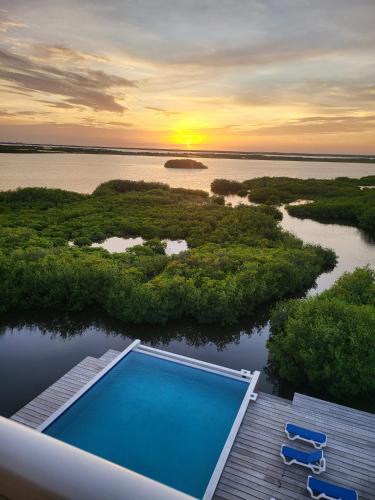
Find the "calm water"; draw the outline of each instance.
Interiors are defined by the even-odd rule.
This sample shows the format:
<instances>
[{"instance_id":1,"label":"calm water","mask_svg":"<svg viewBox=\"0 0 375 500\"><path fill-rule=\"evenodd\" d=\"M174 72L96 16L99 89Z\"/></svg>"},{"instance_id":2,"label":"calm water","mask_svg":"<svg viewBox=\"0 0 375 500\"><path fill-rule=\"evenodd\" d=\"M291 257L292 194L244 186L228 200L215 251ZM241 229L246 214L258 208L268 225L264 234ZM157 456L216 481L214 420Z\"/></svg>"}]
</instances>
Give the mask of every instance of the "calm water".
<instances>
[{"instance_id":1,"label":"calm water","mask_svg":"<svg viewBox=\"0 0 375 500\"><path fill-rule=\"evenodd\" d=\"M285 176L303 178L315 177L320 178L333 178L338 176L359 177L375 174L375 165L365 164L318 162L275 161L255 160L198 159L208 166L208 170L189 170L167 169L162 166L168 158L80 154L0 154L0 189L12 189L18 187L37 186L54 187L86 193L90 193L101 183L111 179L120 179L141 180L165 182L173 187L182 187L209 190L212 179L221 178L242 180L266 175L271 176Z\"/></svg>"},{"instance_id":2,"label":"calm water","mask_svg":"<svg viewBox=\"0 0 375 500\"><path fill-rule=\"evenodd\" d=\"M127 238L112 237L107 239L100 243L93 243L92 247L97 247L103 248L112 253L117 253L124 252L130 248L138 245L142 245L147 241L142 238L143 237ZM162 240L166 245L165 250L165 254L169 256L178 254L188 249L187 241L183 240L174 240L166 239Z\"/></svg>"},{"instance_id":3,"label":"calm water","mask_svg":"<svg viewBox=\"0 0 375 500\"><path fill-rule=\"evenodd\" d=\"M49 435L191 495L195 498L202 498L247 389L247 383L136 352L131 352L112 369L99 383L95 385L43 432Z\"/></svg>"},{"instance_id":4,"label":"calm water","mask_svg":"<svg viewBox=\"0 0 375 500\"><path fill-rule=\"evenodd\" d=\"M135 338L140 338L143 342L163 349L238 369L262 370L259 386L260 390L270 392L279 390L284 396L289 388L277 388L266 374L268 355L266 344L269 334L268 311L260 311L256 319L245 321L233 327L198 325L192 323L172 323L162 327L135 327L116 322L98 310L68 315L59 313L35 311L31 313L13 313L2 318L0 329L0 414L10 415L48 386L87 355L99 356L110 348L123 349ZM375 165L364 164L204 159L209 170L182 171L163 168L164 158L59 154L13 155L0 154L0 189L11 189L22 186L40 186L57 187L89 193L101 182L115 178L140 179L165 182L173 186L208 190L212 179L219 177L241 180L262 175L279 176L330 178L341 176L357 177L375 174ZM367 264L375 265L375 244L355 228L333 224L325 224L290 217L285 211L282 226L307 242L317 243L335 250L339 258L338 266L330 273L322 274L317 281L317 287L309 291L310 295L319 292L330 286L342 273ZM229 200L235 204L238 200L233 197Z\"/></svg>"}]
</instances>

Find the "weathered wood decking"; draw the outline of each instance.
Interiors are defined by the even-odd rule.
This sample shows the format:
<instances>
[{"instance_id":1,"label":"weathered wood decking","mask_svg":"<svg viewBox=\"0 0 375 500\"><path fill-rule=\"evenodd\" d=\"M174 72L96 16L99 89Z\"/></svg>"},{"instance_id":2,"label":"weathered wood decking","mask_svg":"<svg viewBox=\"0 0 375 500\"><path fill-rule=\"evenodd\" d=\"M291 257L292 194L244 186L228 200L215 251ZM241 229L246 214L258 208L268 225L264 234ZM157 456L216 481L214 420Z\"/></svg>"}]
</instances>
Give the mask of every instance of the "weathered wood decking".
<instances>
[{"instance_id":1,"label":"weathered wood decking","mask_svg":"<svg viewBox=\"0 0 375 500\"><path fill-rule=\"evenodd\" d=\"M310 498L306 490L308 470L295 465L291 466L284 465L279 455L281 444L288 442L284 432L285 422L290 421L317 430L325 431L328 436L328 443L324 451L327 463L326 471L319 476L323 479L344 486L355 488L358 492L360 499L375 499L375 415L365 413L298 394L295 394L293 402L260 392L256 403L250 403L219 482L214 499L218 500L259 499L277 499L294 500ZM295 440L292 446L311 451L311 446L298 444Z\"/></svg>"},{"instance_id":2,"label":"weathered wood decking","mask_svg":"<svg viewBox=\"0 0 375 500\"><path fill-rule=\"evenodd\" d=\"M324 451L327 462L327 471L319 477L342 485L357 489L360 499L375 499L375 415L359 411L298 394L290 401L260 392L257 401L250 403L225 466L214 496L216 500L264 499L289 500L296 500L309 498L306 490L307 470L297 466L285 466L279 456L280 446L287 441L284 431L285 422L290 421L313 429L325 431L328 435L328 444ZM120 353L111 349L98 359L90 357L86 358L55 383L15 414L11 418L35 429ZM293 445L302 449L311 449L307 446L294 442Z\"/></svg>"}]
</instances>

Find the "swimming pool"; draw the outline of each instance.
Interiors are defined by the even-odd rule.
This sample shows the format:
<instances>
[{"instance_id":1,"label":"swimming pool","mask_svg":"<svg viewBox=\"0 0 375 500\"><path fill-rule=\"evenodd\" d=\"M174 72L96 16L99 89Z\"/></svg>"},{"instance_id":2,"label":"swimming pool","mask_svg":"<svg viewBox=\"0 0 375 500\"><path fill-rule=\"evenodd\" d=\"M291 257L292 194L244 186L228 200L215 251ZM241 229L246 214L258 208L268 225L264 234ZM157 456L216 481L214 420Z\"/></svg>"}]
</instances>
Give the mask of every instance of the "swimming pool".
<instances>
[{"instance_id":1,"label":"swimming pool","mask_svg":"<svg viewBox=\"0 0 375 500\"><path fill-rule=\"evenodd\" d=\"M44 433L198 498L209 498L211 489L216 486L214 473L226 447L232 445L227 441L236 420L242 420L240 409L247 405L253 394L252 377L240 378L245 374L224 369L220 371L212 365L165 353L138 344L118 358L107 371L99 376L97 381L59 412L46 421L40 430Z\"/></svg>"}]
</instances>

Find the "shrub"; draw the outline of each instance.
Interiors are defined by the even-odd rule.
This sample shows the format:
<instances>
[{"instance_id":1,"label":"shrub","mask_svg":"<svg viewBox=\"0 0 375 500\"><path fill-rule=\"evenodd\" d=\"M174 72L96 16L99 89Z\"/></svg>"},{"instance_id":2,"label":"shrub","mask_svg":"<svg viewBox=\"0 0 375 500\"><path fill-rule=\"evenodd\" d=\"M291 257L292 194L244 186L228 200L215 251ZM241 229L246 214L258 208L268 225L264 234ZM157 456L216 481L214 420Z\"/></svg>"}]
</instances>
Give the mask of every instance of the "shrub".
<instances>
[{"instance_id":1,"label":"shrub","mask_svg":"<svg viewBox=\"0 0 375 500\"><path fill-rule=\"evenodd\" d=\"M109 194L122 193L126 193L130 191L149 191L155 189L169 191L170 189L168 185L163 183L153 182L138 181L124 180L112 180L101 184L94 190L93 195L100 196Z\"/></svg>"},{"instance_id":2,"label":"shrub","mask_svg":"<svg viewBox=\"0 0 375 500\"><path fill-rule=\"evenodd\" d=\"M375 393L375 273L368 268L362 268L341 277L332 288L314 298L300 299L282 303L275 308L271 317L271 326L272 334L269 344L272 365L276 368L281 378L293 383L297 386L306 382L316 392L350 405L354 398L366 397L371 398Z\"/></svg>"},{"instance_id":3,"label":"shrub","mask_svg":"<svg viewBox=\"0 0 375 500\"><path fill-rule=\"evenodd\" d=\"M83 237L79 237L75 238L73 242L74 244L75 245L79 247L85 246L89 246L91 245L91 241L89 238L82 236Z\"/></svg>"},{"instance_id":4,"label":"shrub","mask_svg":"<svg viewBox=\"0 0 375 500\"><path fill-rule=\"evenodd\" d=\"M225 205L225 200L224 196L211 196L210 198L210 202L217 205L221 205L221 206Z\"/></svg>"},{"instance_id":5,"label":"shrub","mask_svg":"<svg viewBox=\"0 0 375 500\"><path fill-rule=\"evenodd\" d=\"M236 194L239 192L243 192L244 188L243 184L240 182L232 180L220 179L215 179L211 184L211 191L216 194L220 195L224 195Z\"/></svg>"}]
</instances>

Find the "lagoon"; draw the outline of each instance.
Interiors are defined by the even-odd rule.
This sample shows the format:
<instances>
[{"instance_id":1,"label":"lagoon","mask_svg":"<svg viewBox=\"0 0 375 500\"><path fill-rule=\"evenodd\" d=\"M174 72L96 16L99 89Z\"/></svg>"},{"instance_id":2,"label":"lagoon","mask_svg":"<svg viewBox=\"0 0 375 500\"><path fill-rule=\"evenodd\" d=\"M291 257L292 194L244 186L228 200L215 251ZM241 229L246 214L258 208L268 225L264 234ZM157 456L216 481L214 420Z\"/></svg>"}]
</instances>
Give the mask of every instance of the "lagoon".
<instances>
[{"instance_id":1,"label":"lagoon","mask_svg":"<svg viewBox=\"0 0 375 500\"><path fill-rule=\"evenodd\" d=\"M265 160L249 160L209 158L195 158L208 166L207 170L164 169L165 158L159 157L127 156L84 154L48 154L9 154L1 153L0 158L0 190L6 190L21 187L48 187L90 193L101 183L113 179L122 179L164 182L174 187L209 190L211 182L216 178L243 180L261 176L286 176L300 178L334 178L339 176L358 177L375 174L375 164L355 163L309 162Z\"/></svg>"},{"instance_id":2,"label":"lagoon","mask_svg":"<svg viewBox=\"0 0 375 500\"><path fill-rule=\"evenodd\" d=\"M269 334L268 311L259 311L256 317L231 327L198 325L193 322L180 322L158 327L126 325L110 318L99 310L67 314L51 311L13 312L2 317L0 327L0 376L3 383L0 389L0 414L8 416L24 405L86 356L98 356L110 348L122 350L135 338L141 338L143 343L181 354L237 369L262 370L259 389L266 392L275 392L287 397L294 389L289 387L280 387L278 381L270 377L266 344ZM56 154L0 154L0 190L29 186L47 186L89 193L101 182L116 178L166 182L172 186L208 190L212 180L218 177L241 180L264 175L277 176L332 178L339 176L358 177L375 174L375 166L370 164L249 160L203 159L209 169L192 171L164 169L162 157ZM318 243L333 249L338 255L338 264L332 272L323 274L318 278L316 287L310 290L308 294L316 294L329 287L342 273L367 264L375 266L375 242L370 240L358 229L344 225L326 224L291 217L283 210L284 217L281 225L295 234L306 242ZM237 204L240 200L229 196L227 201Z\"/></svg>"}]
</instances>

